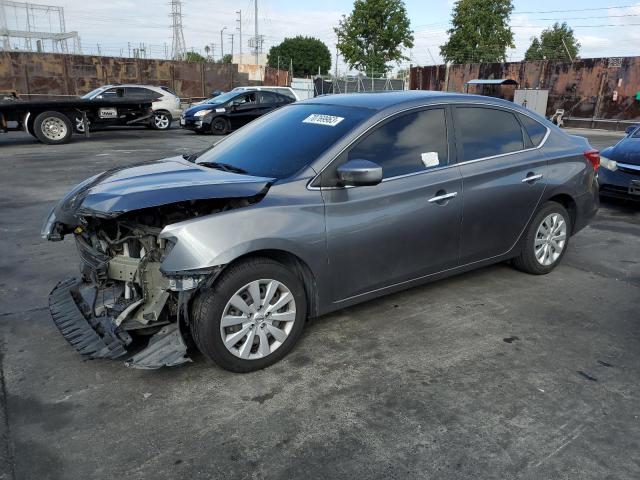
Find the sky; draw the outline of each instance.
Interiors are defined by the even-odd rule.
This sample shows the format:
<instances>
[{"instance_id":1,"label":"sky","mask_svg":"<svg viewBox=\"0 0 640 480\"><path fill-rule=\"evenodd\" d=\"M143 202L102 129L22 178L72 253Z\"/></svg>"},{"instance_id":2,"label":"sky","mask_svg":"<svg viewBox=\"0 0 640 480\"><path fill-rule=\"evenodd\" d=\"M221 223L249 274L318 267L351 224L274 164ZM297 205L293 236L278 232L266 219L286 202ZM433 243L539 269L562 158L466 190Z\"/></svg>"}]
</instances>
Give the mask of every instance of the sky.
<instances>
[{"instance_id":1,"label":"sky","mask_svg":"<svg viewBox=\"0 0 640 480\"><path fill-rule=\"evenodd\" d=\"M230 33L234 33L234 49L237 54L239 47L236 11L242 10L242 40L244 53L249 51L248 42L254 31L254 1L258 1L258 32L265 36L264 51L286 38L298 35L314 36L325 42L331 51L334 61L336 37L333 29L343 15L351 12L353 0L322 0L316 1L292 0L183 0L183 14L184 36L187 48L204 53L205 45L215 44L215 59L220 57L220 30L225 27L223 43L224 53L230 53L231 45ZM515 48L507 51L508 60L521 60L533 37L555 22L567 21L581 44L580 57L623 56L640 55L640 1L618 0L514 0L514 9L510 21L515 37ZM153 58L162 58L171 48L171 25L169 0L38 0L41 4L45 3L64 7L67 30L77 30L81 38L83 53L92 54L114 55L127 54L129 46L136 47L144 43ZM405 3L415 36L414 47L404 53L409 59L398 66L442 64L438 48L446 41L454 0L406 0ZM48 18L43 17L39 20L41 28L49 29ZM340 57L337 64L340 73L348 69ZM9 23L17 21L8 14Z\"/></svg>"}]
</instances>

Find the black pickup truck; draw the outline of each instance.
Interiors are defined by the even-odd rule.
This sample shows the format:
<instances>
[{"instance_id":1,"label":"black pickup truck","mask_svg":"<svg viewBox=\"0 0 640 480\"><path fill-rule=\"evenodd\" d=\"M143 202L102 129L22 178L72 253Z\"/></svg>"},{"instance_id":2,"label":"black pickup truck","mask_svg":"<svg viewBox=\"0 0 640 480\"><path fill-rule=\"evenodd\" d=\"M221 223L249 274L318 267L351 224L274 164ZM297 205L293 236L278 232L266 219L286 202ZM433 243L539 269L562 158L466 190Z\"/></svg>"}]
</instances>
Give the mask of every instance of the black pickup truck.
<instances>
[{"instance_id":1,"label":"black pickup truck","mask_svg":"<svg viewBox=\"0 0 640 480\"><path fill-rule=\"evenodd\" d=\"M68 143L74 131L82 130L85 136L89 135L89 128L77 128L90 124L111 124L117 119L118 123L147 125L154 119L150 101L135 101L120 99L108 99L100 100L76 99L29 101L20 100L16 94L11 92L4 92L0 97L0 132L25 130L45 144L59 144Z\"/></svg>"}]
</instances>

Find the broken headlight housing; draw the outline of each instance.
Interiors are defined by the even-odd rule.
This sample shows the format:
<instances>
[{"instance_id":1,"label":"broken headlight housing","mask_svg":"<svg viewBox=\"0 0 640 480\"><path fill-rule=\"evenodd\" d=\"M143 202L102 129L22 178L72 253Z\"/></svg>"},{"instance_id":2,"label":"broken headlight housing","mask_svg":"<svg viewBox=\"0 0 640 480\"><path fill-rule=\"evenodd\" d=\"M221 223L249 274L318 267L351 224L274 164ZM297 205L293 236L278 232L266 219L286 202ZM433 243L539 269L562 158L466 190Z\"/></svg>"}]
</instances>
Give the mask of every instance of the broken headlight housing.
<instances>
[{"instance_id":1,"label":"broken headlight housing","mask_svg":"<svg viewBox=\"0 0 640 480\"><path fill-rule=\"evenodd\" d=\"M169 277L168 289L176 292L192 290L198 287L200 284L206 277L205 275L186 275L182 276L177 276Z\"/></svg>"},{"instance_id":2,"label":"broken headlight housing","mask_svg":"<svg viewBox=\"0 0 640 480\"><path fill-rule=\"evenodd\" d=\"M41 237L46 240L57 241L62 240L62 235L56 231L56 223L55 206L50 212L45 221L41 230Z\"/></svg>"}]
</instances>

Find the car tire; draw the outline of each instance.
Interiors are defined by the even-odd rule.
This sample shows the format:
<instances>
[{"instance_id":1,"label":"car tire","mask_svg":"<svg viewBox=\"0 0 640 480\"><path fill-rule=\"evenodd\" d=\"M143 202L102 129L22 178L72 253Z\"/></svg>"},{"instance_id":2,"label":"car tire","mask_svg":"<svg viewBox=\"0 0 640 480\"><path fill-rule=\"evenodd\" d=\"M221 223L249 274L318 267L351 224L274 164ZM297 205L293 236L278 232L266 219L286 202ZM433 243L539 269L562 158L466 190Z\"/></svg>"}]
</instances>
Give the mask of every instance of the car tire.
<instances>
[{"instance_id":1,"label":"car tire","mask_svg":"<svg viewBox=\"0 0 640 480\"><path fill-rule=\"evenodd\" d=\"M556 202L550 201L543 205L536 214L528 227L524 237L523 246L519 256L513 259L514 267L524 272L537 275L542 275L551 272L561 261L568 248L572 225L569 213L562 205Z\"/></svg>"},{"instance_id":2,"label":"car tire","mask_svg":"<svg viewBox=\"0 0 640 480\"><path fill-rule=\"evenodd\" d=\"M191 334L197 347L205 356L224 369L234 372L243 373L262 369L280 360L292 349L302 333L307 315L306 293L302 280L282 264L271 259L259 257L236 263L224 271L211 287L201 291L192 304ZM270 294L270 300L256 308L254 298L259 295L259 301L265 301ZM239 298L245 303L239 302L245 313L237 308ZM284 301L280 308L274 308Z\"/></svg>"},{"instance_id":3,"label":"car tire","mask_svg":"<svg viewBox=\"0 0 640 480\"><path fill-rule=\"evenodd\" d=\"M223 117L217 117L212 119L211 126L211 132L215 135L225 135L229 133L230 129L230 125L228 119Z\"/></svg>"},{"instance_id":4,"label":"car tire","mask_svg":"<svg viewBox=\"0 0 640 480\"><path fill-rule=\"evenodd\" d=\"M154 112L151 123L152 128L158 130L167 130L171 128L172 121L172 117L170 113L163 111Z\"/></svg>"},{"instance_id":5,"label":"car tire","mask_svg":"<svg viewBox=\"0 0 640 480\"><path fill-rule=\"evenodd\" d=\"M72 124L68 117L61 113L53 111L47 111L39 114L34 120L33 129L35 135L42 143L49 144L63 144L68 142L73 132Z\"/></svg>"}]
</instances>

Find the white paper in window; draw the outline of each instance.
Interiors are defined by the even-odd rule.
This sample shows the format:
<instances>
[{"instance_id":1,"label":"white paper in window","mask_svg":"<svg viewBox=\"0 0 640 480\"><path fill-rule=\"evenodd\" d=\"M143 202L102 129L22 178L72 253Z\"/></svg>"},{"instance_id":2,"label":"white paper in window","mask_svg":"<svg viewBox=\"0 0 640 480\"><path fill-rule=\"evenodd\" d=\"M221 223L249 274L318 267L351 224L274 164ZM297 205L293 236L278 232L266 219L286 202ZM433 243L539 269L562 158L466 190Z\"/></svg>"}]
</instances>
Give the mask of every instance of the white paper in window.
<instances>
[{"instance_id":1,"label":"white paper in window","mask_svg":"<svg viewBox=\"0 0 640 480\"><path fill-rule=\"evenodd\" d=\"M438 153L436 152L424 152L426 153L421 153L421 159L426 168L434 167L439 165L439 160Z\"/></svg>"}]
</instances>

